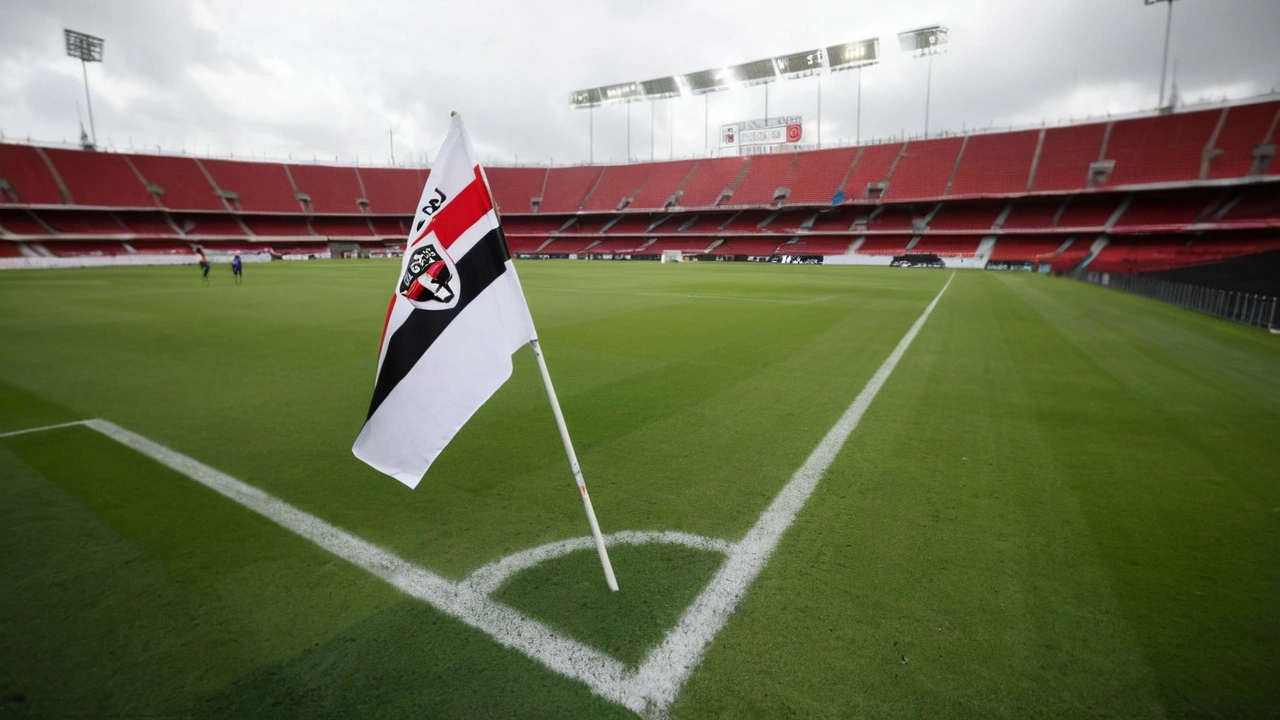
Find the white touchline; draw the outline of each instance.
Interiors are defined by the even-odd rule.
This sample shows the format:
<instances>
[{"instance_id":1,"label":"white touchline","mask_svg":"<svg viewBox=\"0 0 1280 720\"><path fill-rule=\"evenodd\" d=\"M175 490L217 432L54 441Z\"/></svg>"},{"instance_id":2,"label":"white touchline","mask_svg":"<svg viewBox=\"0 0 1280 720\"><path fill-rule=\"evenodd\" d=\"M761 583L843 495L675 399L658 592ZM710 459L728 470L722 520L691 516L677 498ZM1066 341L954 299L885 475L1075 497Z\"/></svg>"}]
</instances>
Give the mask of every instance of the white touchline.
<instances>
[{"instance_id":1,"label":"white touchline","mask_svg":"<svg viewBox=\"0 0 1280 720\"><path fill-rule=\"evenodd\" d=\"M732 546L724 563L659 646L650 653L636 674L636 687L648 701L653 715L664 715L676 698L682 685L700 661L708 645L723 627L752 582L759 573L831 464L955 277L954 270L946 283L859 394L742 540Z\"/></svg>"},{"instance_id":2,"label":"white touchline","mask_svg":"<svg viewBox=\"0 0 1280 720\"><path fill-rule=\"evenodd\" d=\"M609 545L668 543L727 555L718 572L639 668L631 672L621 661L577 641L489 597L510 575L564 554L593 547L591 537L565 539L510 555L480 568L460 583L451 581L349 533L233 477L104 419L92 419L1 433L0 438L81 425L86 426L186 476L363 569L409 595L426 602L563 675L586 684L596 694L647 717L665 717L683 685L776 548L781 539L954 279L954 273L847 409L744 537L736 543L674 531L622 531L605 537Z\"/></svg>"}]
</instances>

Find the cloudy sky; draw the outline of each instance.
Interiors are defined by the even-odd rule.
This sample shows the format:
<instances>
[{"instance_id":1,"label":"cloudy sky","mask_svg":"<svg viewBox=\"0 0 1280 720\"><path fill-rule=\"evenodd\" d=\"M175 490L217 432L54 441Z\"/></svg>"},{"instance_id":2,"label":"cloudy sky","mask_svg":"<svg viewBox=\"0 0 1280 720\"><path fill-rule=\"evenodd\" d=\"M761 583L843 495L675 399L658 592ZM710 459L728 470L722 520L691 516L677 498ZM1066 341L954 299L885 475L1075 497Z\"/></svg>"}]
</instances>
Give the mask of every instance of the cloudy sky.
<instances>
[{"instance_id":1,"label":"cloudy sky","mask_svg":"<svg viewBox=\"0 0 1280 720\"><path fill-rule=\"evenodd\" d=\"M936 23L950 28L950 47L933 61L930 131L1031 125L1149 109L1156 106L1167 5L1144 6L1143 0L581 0L439 2L434 0L0 0L0 131L4 137L54 142L78 138L80 114L87 118L80 63L64 54L63 27L105 37L105 62L87 68L100 146L208 154L387 164L393 145L397 163L418 162L436 151L451 109L461 111L481 154L492 164L538 163L622 162L628 157L627 106L573 111L566 101L571 90L712 68L870 37L880 37L883 62L862 72L861 139L923 132L928 62L898 51L896 32ZM1252 97L1280 89L1280 1L1276 0L1178 0L1173 7L1171 58L1180 99L1187 103ZM631 106L630 155L638 159L701 156L719 123L764 116L765 91L756 87ZM815 141L820 81L823 144L855 141L858 73L846 72L771 85L768 114L803 115L807 141Z\"/></svg>"}]
</instances>

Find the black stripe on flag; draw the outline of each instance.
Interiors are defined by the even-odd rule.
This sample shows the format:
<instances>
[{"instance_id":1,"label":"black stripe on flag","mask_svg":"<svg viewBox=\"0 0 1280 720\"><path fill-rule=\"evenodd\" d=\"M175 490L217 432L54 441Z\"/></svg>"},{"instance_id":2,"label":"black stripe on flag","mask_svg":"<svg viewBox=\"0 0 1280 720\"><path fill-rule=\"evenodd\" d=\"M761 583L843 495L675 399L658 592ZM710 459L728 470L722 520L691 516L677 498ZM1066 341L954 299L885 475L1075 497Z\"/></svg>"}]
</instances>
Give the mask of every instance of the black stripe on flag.
<instances>
[{"instance_id":1,"label":"black stripe on flag","mask_svg":"<svg viewBox=\"0 0 1280 720\"><path fill-rule=\"evenodd\" d=\"M461 291L456 306L446 310L414 309L390 338L378 376L366 421L371 417L396 386L411 370L442 333L467 306L505 272L509 254L501 228L493 228L456 264Z\"/></svg>"}]
</instances>

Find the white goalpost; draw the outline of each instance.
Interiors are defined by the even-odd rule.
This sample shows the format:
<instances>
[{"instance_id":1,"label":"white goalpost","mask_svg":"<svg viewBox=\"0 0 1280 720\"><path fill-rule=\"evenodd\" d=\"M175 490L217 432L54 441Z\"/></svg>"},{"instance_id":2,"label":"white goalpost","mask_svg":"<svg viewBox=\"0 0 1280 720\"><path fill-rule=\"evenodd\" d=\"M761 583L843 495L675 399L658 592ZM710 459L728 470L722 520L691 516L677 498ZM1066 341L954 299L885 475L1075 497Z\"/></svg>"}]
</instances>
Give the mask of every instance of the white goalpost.
<instances>
[{"instance_id":1,"label":"white goalpost","mask_svg":"<svg viewBox=\"0 0 1280 720\"><path fill-rule=\"evenodd\" d=\"M660 258L661 263L674 262L683 262L684 260L681 250L664 249Z\"/></svg>"}]
</instances>

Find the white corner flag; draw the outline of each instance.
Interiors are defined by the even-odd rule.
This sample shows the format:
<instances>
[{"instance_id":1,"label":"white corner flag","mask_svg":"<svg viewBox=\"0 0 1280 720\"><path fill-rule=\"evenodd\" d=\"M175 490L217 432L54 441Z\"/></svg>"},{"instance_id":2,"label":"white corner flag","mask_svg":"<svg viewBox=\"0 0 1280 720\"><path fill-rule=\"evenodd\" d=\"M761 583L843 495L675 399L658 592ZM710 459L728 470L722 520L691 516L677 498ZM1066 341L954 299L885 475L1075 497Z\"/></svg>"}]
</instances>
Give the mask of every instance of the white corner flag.
<instances>
[{"instance_id":1,"label":"white corner flag","mask_svg":"<svg viewBox=\"0 0 1280 720\"><path fill-rule=\"evenodd\" d=\"M528 342L534 350L611 589L618 588L536 336L533 322L503 235L488 184L460 117L455 114L424 188L409 234L398 280L389 305L381 341L377 377L367 419L354 444L353 453L364 462L412 488L417 486L430 466L468 419L512 376L512 354Z\"/></svg>"}]
</instances>

